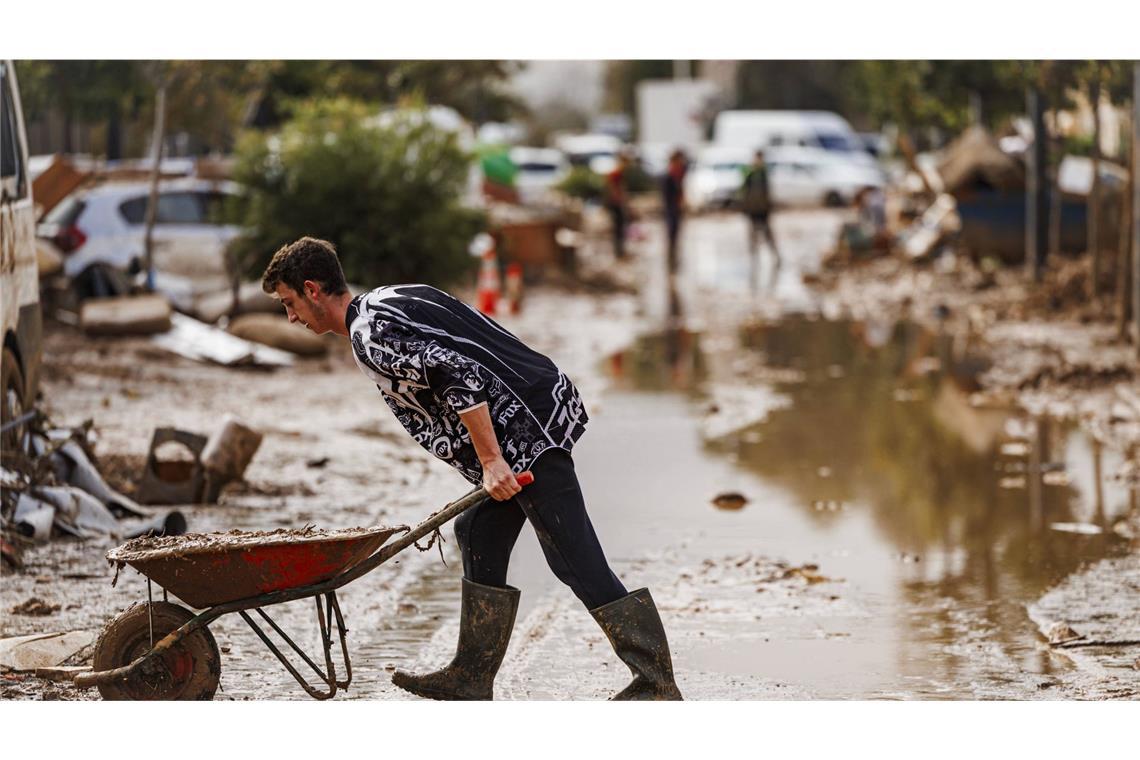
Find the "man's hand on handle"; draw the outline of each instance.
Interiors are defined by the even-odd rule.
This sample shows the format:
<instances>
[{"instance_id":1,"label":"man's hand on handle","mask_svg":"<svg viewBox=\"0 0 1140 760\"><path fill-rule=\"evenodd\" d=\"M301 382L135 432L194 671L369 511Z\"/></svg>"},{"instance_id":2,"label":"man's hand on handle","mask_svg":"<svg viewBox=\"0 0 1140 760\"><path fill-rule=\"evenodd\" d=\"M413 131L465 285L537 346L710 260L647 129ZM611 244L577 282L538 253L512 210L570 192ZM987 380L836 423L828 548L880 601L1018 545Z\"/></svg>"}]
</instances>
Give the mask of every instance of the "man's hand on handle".
<instances>
[{"instance_id":1,"label":"man's hand on handle","mask_svg":"<svg viewBox=\"0 0 1140 760\"><path fill-rule=\"evenodd\" d=\"M533 481L533 475L528 471L520 474L516 477L502 455L492 424L486 403L459 413L460 419L468 430L473 444L483 468L483 487L495 501L504 501L519 493L522 487Z\"/></svg>"},{"instance_id":2,"label":"man's hand on handle","mask_svg":"<svg viewBox=\"0 0 1140 760\"><path fill-rule=\"evenodd\" d=\"M508 464L501 456L484 463L483 468L483 487L495 501L503 501L509 499L521 491L523 486L533 481L533 475L528 471L515 475Z\"/></svg>"}]
</instances>

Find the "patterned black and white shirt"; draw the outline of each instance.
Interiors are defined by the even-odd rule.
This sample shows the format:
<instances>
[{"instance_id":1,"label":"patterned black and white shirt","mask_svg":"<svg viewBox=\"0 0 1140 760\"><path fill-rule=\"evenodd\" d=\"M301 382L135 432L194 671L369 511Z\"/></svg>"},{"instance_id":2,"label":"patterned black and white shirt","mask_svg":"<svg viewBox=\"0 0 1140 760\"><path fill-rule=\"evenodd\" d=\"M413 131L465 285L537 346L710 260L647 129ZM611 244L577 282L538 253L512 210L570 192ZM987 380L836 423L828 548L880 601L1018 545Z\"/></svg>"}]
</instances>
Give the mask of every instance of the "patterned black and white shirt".
<instances>
[{"instance_id":1,"label":"patterned black and white shirt","mask_svg":"<svg viewBox=\"0 0 1140 760\"><path fill-rule=\"evenodd\" d=\"M389 407L414 440L438 458L454 466L473 484L482 483L482 468L468 432L458 414L486 404L504 458L516 473L528 470L543 452L555 446L570 451L589 420L577 389L549 358L532 350L499 324L444 292L426 285L397 285L378 288L352 299L345 319L355 359L362 372L376 383Z\"/></svg>"}]
</instances>

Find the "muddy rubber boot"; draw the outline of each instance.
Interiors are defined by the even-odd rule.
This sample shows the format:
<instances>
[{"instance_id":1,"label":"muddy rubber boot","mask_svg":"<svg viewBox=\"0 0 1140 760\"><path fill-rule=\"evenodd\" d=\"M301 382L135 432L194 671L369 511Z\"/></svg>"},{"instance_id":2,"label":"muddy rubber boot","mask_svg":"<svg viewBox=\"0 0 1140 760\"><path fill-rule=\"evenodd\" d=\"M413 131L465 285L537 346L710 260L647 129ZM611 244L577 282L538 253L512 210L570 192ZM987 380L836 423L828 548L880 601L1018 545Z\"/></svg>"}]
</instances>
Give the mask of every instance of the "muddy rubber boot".
<instances>
[{"instance_id":1,"label":"muddy rubber boot","mask_svg":"<svg viewBox=\"0 0 1140 760\"><path fill-rule=\"evenodd\" d=\"M457 650L452 662L441 670L423 675L417 675L396 671L391 679L393 684L418 696L439 700L493 700L493 681L506 652L515 620L520 594L518 589L511 587L495 587L479 584L464 578L462 584L461 619Z\"/></svg>"},{"instance_id":2,"label":"muddy rubber boot","mask_svg":"<svg viewBox=\"0 0 1140 760\"><path fill-rule=\"evenodd\" d=\"M619 658L629 667L634 677L633 682L611 699L616 700L681 700L682 696L674 680L671 657L663 625L648 589L642 588L612 602L595 609L591 613L609 640Z\"/></svg>"}]
</instances>

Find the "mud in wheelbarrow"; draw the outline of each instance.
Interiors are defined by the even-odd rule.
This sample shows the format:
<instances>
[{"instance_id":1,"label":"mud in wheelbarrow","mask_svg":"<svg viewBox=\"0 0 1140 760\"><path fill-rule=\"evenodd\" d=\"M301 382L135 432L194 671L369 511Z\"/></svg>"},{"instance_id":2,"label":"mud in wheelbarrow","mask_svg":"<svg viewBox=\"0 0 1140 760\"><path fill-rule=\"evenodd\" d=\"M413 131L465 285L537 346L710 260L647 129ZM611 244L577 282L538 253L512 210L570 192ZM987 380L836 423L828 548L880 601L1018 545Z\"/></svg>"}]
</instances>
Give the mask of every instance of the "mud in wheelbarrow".
<instances>
[{"instance_id":1,"label":"mud in wheelbarrow","mask_svg":"<svg viewBox=\"0 0 1140 760\"><path fill-rule=\"evenodd\" d=\"M433 514L413 528L368 528L333 531L316 530L204 534L134 540L110 552L107 559L119 566L130 565L147 577L147 602L133 605L108 624L95 645L94 672L76 675L76 686L97 687L105 699L212 699L220 679L220 653L207 624L225 614L237 612L310 696L327 700L351 684L352 676L344 619L335 590L366 574L455 517L489 498L480 487ZM269 606L309 598L314 599L323 657L310 658L264 610ZM283 640L317 677L312 684L277 644ZM207 608L197 614L166 599L170 593L192 607ZM340 641L339 674L332 657L335 639ZM255 621L252 612L277 635L276 641ZM164 600L154 600L152 585L159 585ZM520 486L531 482L530 472L518 476Z\"/></svg>"},{"instance_id":2,"label":"mud in wheelbarrow","mask_svg":"<svg viewBox=\"0 0 1140 760\"><path fill-rule=\"evenodd\" d=\"M200 609L283 590L322 583L355 566L372 554L393 535L408 528L371 527L331 531L314 529L219 533L136 539L108 552L107 559L117 565L127 564L191 607Z\"/></svg>"}]
</instances>

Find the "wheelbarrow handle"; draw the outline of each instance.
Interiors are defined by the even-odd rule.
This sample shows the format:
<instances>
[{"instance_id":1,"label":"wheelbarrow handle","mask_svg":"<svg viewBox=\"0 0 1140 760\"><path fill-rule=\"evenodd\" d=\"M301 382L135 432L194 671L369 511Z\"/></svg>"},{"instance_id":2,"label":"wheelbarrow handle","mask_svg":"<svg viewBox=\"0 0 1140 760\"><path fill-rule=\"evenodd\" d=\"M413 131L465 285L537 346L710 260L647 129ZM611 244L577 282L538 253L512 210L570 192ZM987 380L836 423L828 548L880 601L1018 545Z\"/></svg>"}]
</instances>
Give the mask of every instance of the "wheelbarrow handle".
<instances>
[{"instance_id":1,"label":"wheelbarrow handle","mask_svg":"<svg viewBox=\"0 0 1140 760\"><path fill-rule=\"evenodd\" d=\"M484 487L477 487L417 525L398 539L384 546L370 557L337 579L343 584L363 575L436 530L440 527L464 512L480 504L491 497ZM529 470L516 476L517 483L521 486L527 486L534 482L534 476Z\"/></svg>"}]
</instances>

